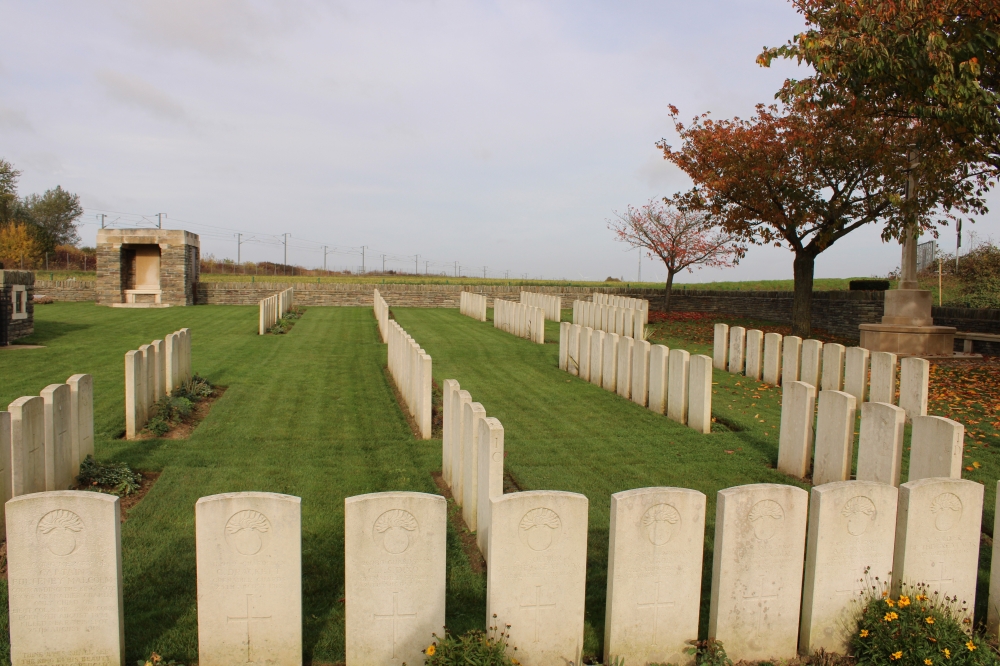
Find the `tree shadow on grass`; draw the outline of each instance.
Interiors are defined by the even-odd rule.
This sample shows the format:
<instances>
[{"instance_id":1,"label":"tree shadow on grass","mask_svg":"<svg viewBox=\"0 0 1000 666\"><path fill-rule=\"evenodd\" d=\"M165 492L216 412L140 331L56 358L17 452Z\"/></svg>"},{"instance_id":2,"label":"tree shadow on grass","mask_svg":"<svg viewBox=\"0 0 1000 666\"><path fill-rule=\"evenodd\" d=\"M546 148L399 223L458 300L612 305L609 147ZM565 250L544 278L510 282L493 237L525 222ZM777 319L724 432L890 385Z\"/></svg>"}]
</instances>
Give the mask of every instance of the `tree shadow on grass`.
<instances>
[{"instance_id":1,"label":"tree shadow on grass","mask_svg":"<svg viewBox=\"0 0 1000 666\"><path fill-rule=\"evenodd\" d=\"M86 329L91 328L91 324L76 323L61 321L43 321L35 320L34 325L34 333L28 336L18 339L17 344L30 344L45 345L64 336Z\"/></svg>"}]
</instances>

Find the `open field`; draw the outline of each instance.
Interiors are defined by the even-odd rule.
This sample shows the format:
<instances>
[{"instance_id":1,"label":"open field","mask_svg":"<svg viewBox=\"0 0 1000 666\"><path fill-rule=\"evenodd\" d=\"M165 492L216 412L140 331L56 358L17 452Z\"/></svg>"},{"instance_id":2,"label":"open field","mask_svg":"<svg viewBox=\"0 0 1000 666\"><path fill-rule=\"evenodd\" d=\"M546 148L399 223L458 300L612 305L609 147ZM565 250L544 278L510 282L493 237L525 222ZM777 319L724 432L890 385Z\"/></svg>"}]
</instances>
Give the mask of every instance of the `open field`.
<instances>
[{"instance_id":1,"label":"open field","mask_svg":"<svg viewBox=\"0 0 1000 666\"><path fill-rule=\"evenodd\" d=\"M136 310L101 308L89 303L58 303L36 309L36 335L21 342L46 345L45 349L0 351L0 406L81 371L94 374L97 458L125 460L140 470L163 471L157 484L130 513L122 532L125 579L126 647L129 660L147 656L151 649L187 664L197 660L194 535L194 504L201 495L244 490L280 492L303 497L304 652L307 662L335 663L343 659L343 499L354 494L391 490L437 492L431 474L440 469L441 442L414 440L383 371L387 350L380 344L370 308L310 308L287 336L256 336L256 307L222 306ZM610 494L635 487L670 485L699 489L709 497L701 634L706 632L716 490L734 485L764 481L809 486L775 471L781 391L726 373L715 371L715 432L707 437L557 369L557 324L548 322L545 345L535 345L447 309L393 309L394 316L434 359L434 380L454 378L505 425L506 469L522 489L570 490L590 498L585 654L598 655L603 635ZM123 354L184 325L193 331L193 370L229 389L188 440L118 440L124 429ZM448 625L456 631L485 626L485 575L473 572L452 526L448 530ZM708 354L712 318L678 317L654 325L653 341ZM980 466L965 476L988 484L987 532L992 527L994 482L1000 474L1000 442L988 444L995 433L985 420L970 455ZM985 609L987 570L980 569L980 610ZM6 583L0 584L0 621L6 625Z\"/></svg>"}]
</instances>

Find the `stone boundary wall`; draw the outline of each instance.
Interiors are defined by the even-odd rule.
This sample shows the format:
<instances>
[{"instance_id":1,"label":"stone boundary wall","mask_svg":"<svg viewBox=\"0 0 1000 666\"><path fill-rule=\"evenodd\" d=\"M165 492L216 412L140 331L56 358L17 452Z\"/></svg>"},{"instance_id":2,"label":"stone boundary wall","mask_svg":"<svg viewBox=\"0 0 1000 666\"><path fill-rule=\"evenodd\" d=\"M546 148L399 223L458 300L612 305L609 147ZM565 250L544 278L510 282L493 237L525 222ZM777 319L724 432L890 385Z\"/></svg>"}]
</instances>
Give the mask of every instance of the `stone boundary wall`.
<instances>
[{"instance_id":1,"label":"stone boundary wall","mask_svg":"<svg viewBox=\"0 0 1000 666\"><path fill-rule=\"evenodd\" d=\"M50 296L54 301L74 302L96 301L96 281L65 280L61 281L41 280L35 279L35 293L39 296Z\"/></svg>"}]
</instances>

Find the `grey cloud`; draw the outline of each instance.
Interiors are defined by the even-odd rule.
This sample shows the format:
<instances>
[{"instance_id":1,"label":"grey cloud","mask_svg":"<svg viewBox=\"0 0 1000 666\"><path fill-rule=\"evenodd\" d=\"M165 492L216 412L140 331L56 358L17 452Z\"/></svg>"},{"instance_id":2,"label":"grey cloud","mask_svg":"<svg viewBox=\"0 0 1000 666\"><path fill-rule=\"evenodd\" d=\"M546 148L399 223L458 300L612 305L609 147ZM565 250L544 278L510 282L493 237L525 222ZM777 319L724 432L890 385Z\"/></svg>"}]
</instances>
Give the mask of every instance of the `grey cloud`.
<instances>
[{"instance_id":1,"label":"grey cloud","mask_svg":"<svg viewBox=\"0 0 1000 666\"><path fill-rule=\"evenodd\" d=\"M19 110L8 107L0 106L0 128L5 129L27 131L29 132L34 130L25 113Z\"/></svg>"},{"instance_id":2,"label":"grey cloud","mask_svg":"<svg viewBox=\"0 0 1000 666\"><path fill-rule=\"evenodd\" d=\"M109 69L97 71L96 76L110 97L122 103L134 105L163 118L176 121L183 121L188 120L187 114L182 106L168 95L151 84L139 78Z\"/></svg>"}]
</instances>

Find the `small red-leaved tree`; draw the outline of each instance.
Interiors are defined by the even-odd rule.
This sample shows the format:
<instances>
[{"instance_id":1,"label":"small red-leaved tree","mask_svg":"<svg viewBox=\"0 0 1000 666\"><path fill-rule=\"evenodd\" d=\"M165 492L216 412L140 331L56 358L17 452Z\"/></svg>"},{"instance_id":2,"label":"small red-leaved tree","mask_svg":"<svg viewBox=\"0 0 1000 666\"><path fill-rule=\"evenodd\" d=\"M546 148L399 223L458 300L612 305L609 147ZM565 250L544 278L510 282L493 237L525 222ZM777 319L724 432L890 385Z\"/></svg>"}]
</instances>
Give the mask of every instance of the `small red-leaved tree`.
<instances>
[{"instance_id":1,"label":"small red-leaved tree","mask_svg":"<svg viewBox=\"0 0 1000 666\"><path fill-rule=\"evenodd\" d=\"M732 267L744 256L746 248L738 244L734 235L724 231L714 224L709 214L677 205L676 200L651 201L640 208L631 206L622 214L615 212L616 219L609 220L608 227L616 233L618 240L629 244L633 247L645 249L651 258L655 256L662 260L667 270L663 307L664 311L669 311L672 284L676 274L685 269L692 273L694 267Z\"/></svg>"}]
</instances>

